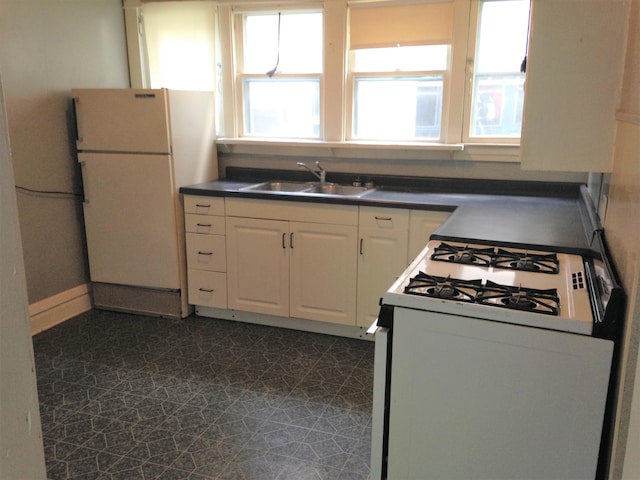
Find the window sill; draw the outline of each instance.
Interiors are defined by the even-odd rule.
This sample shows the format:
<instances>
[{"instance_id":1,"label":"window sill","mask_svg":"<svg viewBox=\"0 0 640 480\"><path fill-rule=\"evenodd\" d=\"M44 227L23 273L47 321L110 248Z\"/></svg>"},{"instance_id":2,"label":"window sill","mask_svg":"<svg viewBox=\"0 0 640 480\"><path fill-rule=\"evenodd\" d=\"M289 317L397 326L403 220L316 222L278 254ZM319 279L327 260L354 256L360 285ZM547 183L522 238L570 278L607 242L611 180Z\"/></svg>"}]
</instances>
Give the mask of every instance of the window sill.
<instances>
[{"instance_id":1,"label":"window sill","mask_svg":"<svg viewBox=\"0 0 640 480\"><path fill-rule=\"evenodd\" d=\"M264 139L222 138L216 140L218 150L224 154L267 155L330 158L374 159L422 160L449 160L472 161L512 162L519 162L519 145L509 144L462 144L421 143L347 142L301 141L285 139Z\"/></svg>"}]
</instances>

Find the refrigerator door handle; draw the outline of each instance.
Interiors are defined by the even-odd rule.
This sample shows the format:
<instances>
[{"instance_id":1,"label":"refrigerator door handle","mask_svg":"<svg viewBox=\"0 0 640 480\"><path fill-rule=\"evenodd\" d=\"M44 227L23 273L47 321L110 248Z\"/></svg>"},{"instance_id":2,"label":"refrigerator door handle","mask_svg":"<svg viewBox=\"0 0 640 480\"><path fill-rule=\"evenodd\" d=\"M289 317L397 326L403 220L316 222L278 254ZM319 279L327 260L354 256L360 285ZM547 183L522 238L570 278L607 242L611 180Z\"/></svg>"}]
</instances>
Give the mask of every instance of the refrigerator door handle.
<instances>
[{"instance_id":1,"label":"refrigerator door handle","mask_svg":"<svg viewBox=\"0 0 640 480\"><path fill-rule=\"evenodd\" d=\"M73 106L74 114L76 121L76 145L78 146L82 143L83 139L81 127L81 123L79 113L78 102L79 104L79 98L74 96L73 101Z\"/></svg>"},{"instance_id":2,"label":"refrigerator door handle","mask_svg":"<svg viewBox=\"0 0 640 480\"><path fill-rule=\"evenodd\" d=\"M84 205L89 203L89 198L87 194L87 190L88 184L86 180L86 174L85 176L86 166L86 162L84 161L79 161L81 171L81 175L83 188L83 201Z\"/></svg>"}]
</instances>

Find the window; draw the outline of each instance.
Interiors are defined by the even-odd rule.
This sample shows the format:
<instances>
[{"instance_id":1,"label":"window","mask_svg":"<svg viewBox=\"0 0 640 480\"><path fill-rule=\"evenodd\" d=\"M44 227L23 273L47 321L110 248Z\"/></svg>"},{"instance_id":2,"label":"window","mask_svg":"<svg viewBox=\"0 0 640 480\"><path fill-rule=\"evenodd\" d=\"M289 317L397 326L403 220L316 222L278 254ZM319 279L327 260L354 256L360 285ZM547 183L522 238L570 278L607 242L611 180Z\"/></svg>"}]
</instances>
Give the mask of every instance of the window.
<instances>
[{"instance_id":1,"label":"window","mask_svg":"<svg viewBox=\"0 0 640 480\"><path fill-rule=\"evenodd\" d=\"M322 14L317 12L307 13L247 13L239 15L241 22L240 37L242 65L238 77L243 120L242 130L246 136L300 138L320 138L320 85L323 57Z\"/></svg>"},{"instance_id":2,"label":"window","mask_svg":"<svg viewBox=\"0 0 640 480\"><path fill-rule=\"evenodd\" d=\"M368 7L354 8L350 13L350 83L352 90L351 137L356 140L395 141L440 141L442 136L443 98L448 77L449 59L453 13L452 3L431 3L390 7Z\"/></svg>"},{"instance_id":3,"label":"window","mask_svg":"<svg viewBox=\"0 0 640 480\"><path fill-rule=\"evenodd\" d=\"M242 145L244 140L274 139L319 142L443 144L432 150L458 150L462 144L518 144L522 122L525 76L519 69L526 52L530 0L356 0L226 1L201 0L197 2L168 1L143 3L148 64L142 66L154 86L216 90L218 114L217 125L220 136Z\"/></svg>"},{"instance_id":4,"label":"window","mask_svg":"<svg viewBox=\"0 0 640 480\"><path fill-rule=\"evenodd\" d=\"M181 3L162 3L145 3L142 10L143 26L148 66L148 86L152 88L168 88L186 90L214 90L215 7L207 2L191 2Z\"/></svg>"},{"instance_id":5,"label":"window","mask_svg":"<svg viewBox=\"0 0 640 480\"><path fill-rule=\"evenodd\" d=\"M529 10L529 0L483 0L480 7L475 54L469 137L490 138L504 137L518 139L521 131L525 75L519 71L526 52Z\"/></svg>"},{"instance_id":6,"label":"window","mask_svg":"<svg viewBox=\"0 0 640 480\"><path fill-rule=\"evenodd\" d=\"M421 46L358 50L354 51L354 89L353 138L360 140L396 140L407 141L419 139L440 140L442 111L443 81L442 71L447 67L448 46Z\"/></svg>"}]
</instances>

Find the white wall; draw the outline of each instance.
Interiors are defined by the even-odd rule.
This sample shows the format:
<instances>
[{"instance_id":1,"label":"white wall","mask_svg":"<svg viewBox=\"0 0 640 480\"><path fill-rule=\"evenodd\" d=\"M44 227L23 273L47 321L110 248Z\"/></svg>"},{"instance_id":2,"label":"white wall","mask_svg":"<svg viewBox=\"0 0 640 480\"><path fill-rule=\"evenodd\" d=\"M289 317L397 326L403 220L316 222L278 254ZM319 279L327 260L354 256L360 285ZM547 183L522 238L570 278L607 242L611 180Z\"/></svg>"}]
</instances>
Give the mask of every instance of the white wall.
<instances>
[{"instance_id":1,"label":"white wall","mask_svg":"<svg viewBox=\"0 0 640 480\"><path fill-rule=\"evenodd\" d=\"M604 224L606 237L612 251L613 259L619 271L622 283L628 297L622 361L622 387L619 405L614 464L612 478L640 479L640 358L638 354L640 339L640 142L640 0L631 0L626 58L620 107L617 116L617 128L613 170L611 177L607 211Z\"/></svg>"},{"instance_id":2,"label":"white wall","mask_svg":"<svg viewBox=\"0 0 640 480\"><path fill-rule=\"evenodd\" d=\"M3 75L16 184L31 189L66 192L71 194L36 194L18 191L18 206L24 253L29 303L33 303L86 283L88 279L80 194L82 190L75 154L74 138L75 134L70 90L75 87L129 87L122 0L1 0L0 5L0 69Z\"/></svg>"}]
</instances>

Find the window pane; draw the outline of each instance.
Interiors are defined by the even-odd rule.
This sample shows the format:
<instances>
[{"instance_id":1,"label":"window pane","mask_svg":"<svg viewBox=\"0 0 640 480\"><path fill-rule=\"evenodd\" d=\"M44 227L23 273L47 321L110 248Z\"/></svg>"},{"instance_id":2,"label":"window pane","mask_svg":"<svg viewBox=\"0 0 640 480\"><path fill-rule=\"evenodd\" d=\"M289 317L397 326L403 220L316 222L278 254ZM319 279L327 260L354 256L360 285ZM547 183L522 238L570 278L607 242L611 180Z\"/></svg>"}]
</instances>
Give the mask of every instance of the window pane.
<instances>
[{"instance_id":1,"label":"window pane","mask_svg":"<svg viewBox=\"0 0 640 480\"><path fill-rule=\"evenodd\" d=\"M320 84L319 79L287 80L267 79L245 79L244 83L245 105L245 132L250 135L297 138L319 138L319 107Z\"/></svg>"},{"instance_id":2,"label":"window pane","mask_svg":"<svg viewBox=\"0 0 640 480\"><path fill-rule=\"evenodd\" d=\"M525 55L528 29L529 0L486 0L481 5L475 67L470 137L520 137L524 95L523 88L525 75L520 73L520 66Z\"/></svg>"},{"instance_id":3,"label":"window pane","mask_svg":"<svg viewBox=\"0 0 640 480\"><path fill-rule=\"evenodd\" d=\"M359 72L383 72L406 71L431 71L446 70L448 61L449 45L424 45L422 46L410 46L404 47L382 48L362 49L354 51L354 71Z\"/></svg>"},{"instance_id":4,"label":"window pane","mask_svg":"<svg viewBox=\"0 0 640 480\"><path fill-rule=\"evenodd\" d=\"M323 34L322 13L290 14L282 13L280 20L280 46L278 72L285 73L320 73L322 69L322 48ZM245 16L244 73L264 73L273 69L278 61L278 14L265 14L263 15L249 15Z\"/></svg>"},{"instance_id":5,"label":"window pane","mask_svg":"<svg viewBox=\"0 0 640 480\"><path fill-rule=\"evenodd\" d=\"M522 114L524 95L524 75L495 75L481 76L477 75L474 88L474 105L472 122L472 136L499 137L519 137L521 130Z\"/></svg>"},{"instance_id":6,"label":"window pane","mask_svg":"<svg viewBox=\"0 0 640 480\"><path fill-rule=\"evenodd\" d=\"M513 73L518 72L526 50L529 14L529 0L492 1L488 0L482 3L479 23L478 46L476 55L475 68L477 73Z\"/></svg>"},{"instance_id":7,"label":"window pane","mask_svg":"<svg viewBox=\"0 0 640 480\"><path fill-rule=\"evenodd\" d=\"M431 77L355 78L355 104L354 137L358 139L381 140L417 140L424 139L435 140L440 138L440 130L442 110L443 80L441 76L429 76Z\"/></svg>"}]
</instances>

